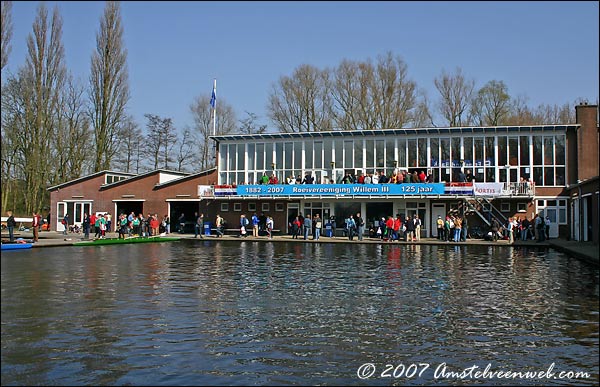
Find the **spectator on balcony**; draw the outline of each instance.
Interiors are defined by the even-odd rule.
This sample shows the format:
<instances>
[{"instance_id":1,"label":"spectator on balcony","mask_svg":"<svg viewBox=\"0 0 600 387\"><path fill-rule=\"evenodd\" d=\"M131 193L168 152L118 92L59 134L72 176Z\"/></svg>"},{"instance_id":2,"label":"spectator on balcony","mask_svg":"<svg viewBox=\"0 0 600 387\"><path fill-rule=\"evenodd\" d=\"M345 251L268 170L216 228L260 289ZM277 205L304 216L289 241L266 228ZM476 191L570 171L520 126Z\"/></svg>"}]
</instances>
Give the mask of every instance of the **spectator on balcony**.
<instances>
[{"instance_id":1,"label":"spectator on balcony","mask_svg":"<svg viewBox=\"0 0 600 387\"><path fill-rule=\"evenodd\" d=\"M371 174L367 174L364 179L364 184L370 184L372 183L372 179Z\"/></svg>"},{"instance_id":2,"label":"spectator on balcony","mask_svg":"<svg viewBox=\"0 0 600 387\"><path fill-rule=\"evenodd\" d=\"M378 173L374 173L371 178L371 180L372 184L379 184L379 175Z\"/></svg>"},{"instance_id":3,"label":"spectator on balcony","mask_svg":"<svg viewBox=\"0 0 600 387\"><path fill-rule=\"evenodd\" d=\"M289 174L291 175L287 178L287 183L288 185L292 185L296 183L296 179L293 174Z\"/></svg>"},{"instance_id":4,"label":"spectator on balcony","mask_svg":"<svg viewBox=\"0 0 600 387\"><path fill-rule=\"evenodd\" d=\"M470 183L475 181L474 177L471 172L471 169L468 169L466 175L466 181Z\"/></svg>"},{"instance_id":5,"label":"spectator on balcony","mask_svg":"<svg viewBox=\"0 0 600 387\"><path fill-rule=\"evenodd\" d=\"M379 179L379 183L381 184L385 184L389 182L389 178L385 175L384 171L380 171Z\"/></svg>"},{"instance_id":6,"label":"spectator on balcony","mask_svg":"<svg viewBox=\"0 0 600 387\"><path fill-rule=\"evenodd\" d=\"M364 184L365 177L363 173L361 172L360 171L358 178L357 176L356 183L359 184Z\"/></svg>"},{"instance_id":7,"label":"spectator on balcony","mask_svg":"<svg viewBox=\"0 0 600 387\"><path fill-rule=\"evenodd\" d=\"M310 172L306 172L305 176L302 182L302 184L313 184L314 182L314 178Z\"/></svg>"},{"instance_id":8,"label":"spectator on balcony","mask_svg":"<svg viewBox=\"0 0 600 387\"><path fill-rule=\"evenodd\" d=\"M429 171L429 174L428 174L426 179L427 183L434 183L434 176L432 171Z\"/></svg>"},{"instance_id":9,"label":"spectator on balcony","mask_svg":"<svg viewBox=\"0 0 600 387\"><path fill-rule=\"evenodd\" d=\"M302 184L302 179L300 174L298 174L296 178L295 184Z\"/></svg>"},{"instance_id":10,"label":"spectator on balcony","mask_svg":"<svg viewBox=\"0 0 600 387\"><path fill-rule=\"evenodd\" d=\"M260 180L259 183L260 184L267 185L269 182L269 178L266 173L263 173L263 175Z\"/></svg>"},{"instance_id":11,"label":"spectator on balcony","mask_svg":"<svg viewBox=\"0 0 600 387\"><path fill-rule=\"evenodd\" d=\"M458 182L462 182L461 183L467 182L466 176L462 168L458 174Z\"/></svg>"},{"instance_id":12,"label":"spectator on balcony","mask_svg":"<svg viewBox=\"0 0 600 387\"><path fill-rule=\"evenodd\" d=\"M427 177L424 171L422 170L421 170L418 176L419 178L420 183L425 183L427 178Z\"/></svg>"},{"instance_id":13,"label":"spectator on balcony","mask_svg":"<svg viewBox=\"0 0 600 387\"><path fill-rule=\"evenodd\" d=\"M274 172L269 179L268 182L268 184L274 185L279 183L277 176L276 176Z\"/></svg>"}]
</instances>

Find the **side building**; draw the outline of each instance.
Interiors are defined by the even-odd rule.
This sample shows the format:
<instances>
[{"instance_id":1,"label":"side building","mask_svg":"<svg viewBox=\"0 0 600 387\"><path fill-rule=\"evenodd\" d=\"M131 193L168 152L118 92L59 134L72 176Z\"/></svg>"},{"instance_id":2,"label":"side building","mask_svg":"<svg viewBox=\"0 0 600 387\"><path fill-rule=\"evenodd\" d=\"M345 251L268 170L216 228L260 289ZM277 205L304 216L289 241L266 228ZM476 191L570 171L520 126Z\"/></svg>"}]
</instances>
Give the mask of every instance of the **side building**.
<instances>
[{"instance_id":1,"label":"side building","mask_svg":"<svg viewBox=\"0 0 600 387\"><path fill-rule=\"evenodd\" d=\"M296 216L319 215L326 222L331 219L340 230L346 216L360 212L367 223L367 229L375 226L382 217L401 215L418 215L422 223L422 237L437 237L436 217L456 212L467 217L469 226L487 230L493 218L504 224L509 217L532 219L538 213L550 220L550 237L557 237L598 241L598 105L576 105L576 124L563 125L429 128L225 135L211 137L217 149L217 168L191 175L162 170L136 176L105 172L50 188L54 213L78 211L77 203L84 201L95 203L89 210L117 213L130 211L168 214L173 224L182 212L191 223L195 211L205 213L205 220L213 221L219 213L233 230L238 227L240 215L264 214L273 217L276 229L283 233L289 232L289 224ZM399 174L428 175L427 183L368 183L361 181L366 176ZM118 181L106 181L109 175L118 176Z\"/></svg>"}]
</instances>

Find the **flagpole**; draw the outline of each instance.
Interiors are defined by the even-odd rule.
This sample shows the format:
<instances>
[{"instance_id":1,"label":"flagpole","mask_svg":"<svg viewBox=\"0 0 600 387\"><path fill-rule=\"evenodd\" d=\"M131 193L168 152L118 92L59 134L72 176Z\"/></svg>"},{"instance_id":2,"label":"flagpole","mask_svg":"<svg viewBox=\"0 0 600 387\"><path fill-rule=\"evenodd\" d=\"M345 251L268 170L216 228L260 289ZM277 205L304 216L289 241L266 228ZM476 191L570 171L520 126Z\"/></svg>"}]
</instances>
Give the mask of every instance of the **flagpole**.
<instances>
[{"instance_id":1,"label":"flagpole","mask_svg":"<svg viewBox=\"0 0 600 387\"><path fill-rule=\"evenodd\" d=\"M216 134L216 97L215 100L213 108L213 136L217 135ZM216 78L214 79L213 90L213 95L216 96Z\"/></svg>"}]
</instances>

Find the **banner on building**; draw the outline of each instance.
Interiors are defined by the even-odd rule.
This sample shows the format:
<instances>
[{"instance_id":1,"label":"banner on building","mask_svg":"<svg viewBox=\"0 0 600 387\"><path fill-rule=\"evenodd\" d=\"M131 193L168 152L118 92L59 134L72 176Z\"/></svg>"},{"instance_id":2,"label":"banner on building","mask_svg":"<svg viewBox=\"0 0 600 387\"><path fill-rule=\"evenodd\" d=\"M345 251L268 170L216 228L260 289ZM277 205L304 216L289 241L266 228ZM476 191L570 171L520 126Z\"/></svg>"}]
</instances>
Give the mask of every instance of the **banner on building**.
<instances>
[{"instance_id":1,"label":"banner on building","mask_svg":"<svg viewBox=\"0 0 600 387\"><path fill-rule=\"evenodd\" d=\"M503 183L474 183L474 196L501 196L503 189Z\"/></svg>"},{"instance_id":2,"label":"banner on building","mask_svg":"<svg viewBox=\"0 0 600 387\"><path fill-rule=\"evenodd\" d=\"M201 197L214 197L214 193L213 186L207 185L198 185L198 196Z\"/></svg>"},{"instance_id":3,"label":"banner on building","mask_svg":"<svg viewBox=\"0 0 600 387\"><path fill-rule=\"evenodd\" d=\"M445 188L444 193L448 195L473 195L473 182L451 182L445 184Z\"/></svg>"},{"instance_id":4,"label":"banner on building","mask_svg":"<svg viewBox=\"0 0 600 387\"><path fill-rule=\"evenodd\" d=\"M423 184L424 183L414 184L406 183L408 184L304 184L282 185L243 185L237 186L237 195L244 196L357 196L380 195L443 195L445 186L443 183Z\"/></svg>"}]
</instances>

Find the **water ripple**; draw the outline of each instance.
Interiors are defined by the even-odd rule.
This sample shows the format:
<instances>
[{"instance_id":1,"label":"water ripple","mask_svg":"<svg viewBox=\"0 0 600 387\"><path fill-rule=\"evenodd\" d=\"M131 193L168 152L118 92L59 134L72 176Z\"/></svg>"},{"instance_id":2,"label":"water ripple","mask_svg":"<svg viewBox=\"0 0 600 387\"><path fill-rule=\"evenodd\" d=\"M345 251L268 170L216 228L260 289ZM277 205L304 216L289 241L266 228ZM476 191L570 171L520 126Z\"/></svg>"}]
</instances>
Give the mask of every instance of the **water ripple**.
<instances>
[{"instance_id":1,"label":"water ripple","mask_svg":"<svg viewBox=\"0 0 600 387\"><path fill-rule=\"evenodd\" d=\"M517 384L598 385L599 301L598 271L554 251L476 246L416 246L336 245L195 241L187 243L76 248L32 249L15 258L2 257L2 385L31 384L154 384L268 385L287 384L465 384L460 379L435 380L433 370L417 378L359 380L355 373L361 364L372 361L380 374L386 364L447 363L453 370L490 363L497 369L520 371L544 371L554 362L557 370L590 372L588 380L494 380L492 384L507 385ZM476 384L485 384L486 380L471 380Z\"/></svg>"}]
</instances>

